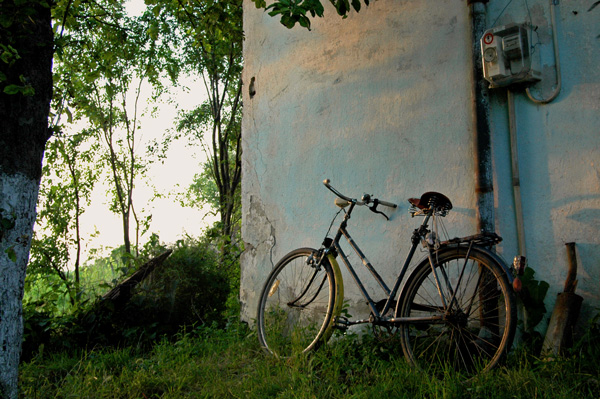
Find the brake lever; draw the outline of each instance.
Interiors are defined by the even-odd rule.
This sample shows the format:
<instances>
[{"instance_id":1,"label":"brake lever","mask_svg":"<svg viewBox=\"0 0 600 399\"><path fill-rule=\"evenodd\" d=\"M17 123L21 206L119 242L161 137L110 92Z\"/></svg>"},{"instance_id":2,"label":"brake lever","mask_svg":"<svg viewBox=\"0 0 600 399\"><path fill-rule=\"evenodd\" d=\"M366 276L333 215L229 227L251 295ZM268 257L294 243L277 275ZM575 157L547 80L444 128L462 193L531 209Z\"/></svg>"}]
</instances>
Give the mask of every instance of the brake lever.
<instances>
[{"instance_id":1,"label":"brake lever","mask_svg":"<svg viewBox=\"0 0 600 399\"><path fill-rule=\"evenodd\" d=\"M375 213L383 215L388 221L390 220L388 216L384 213L376 209L379 204L379 200L378 199L374 199L373 202L373 206L368 206L368 209Z\"/></svg>"}]
</instances>

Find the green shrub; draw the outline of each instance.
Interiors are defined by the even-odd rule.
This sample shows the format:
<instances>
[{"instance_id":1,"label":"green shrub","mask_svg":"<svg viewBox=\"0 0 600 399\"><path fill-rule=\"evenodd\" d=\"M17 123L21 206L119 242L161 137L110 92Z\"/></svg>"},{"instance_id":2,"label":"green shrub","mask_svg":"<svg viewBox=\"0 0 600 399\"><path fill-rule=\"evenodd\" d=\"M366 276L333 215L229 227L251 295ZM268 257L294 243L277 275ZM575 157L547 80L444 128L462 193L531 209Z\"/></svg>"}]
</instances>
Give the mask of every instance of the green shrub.
<instances>
[{"instance_id":1,"label":"green shrub","mask_svg":"<svg viewBox=\"0 0 600 399\"><path fill-rule=\"evenodd\" d=\"M136 289L135 294L120 314L122 324L131 327L155 327L158 334L173 334L183 326L196 325L216 322L221 325L224 321L222 315L225 309L230 287L225 270L220 269L217 255L209 244L189 237L177 242L172 253L161 266L157 267L149 277ZM156 253L156 247L150 253Z\"/></svg>"},{"instance_id":2,"label":"green shrub","mask_svg":"<svg viewBox=\"0 0 600 399\"><path fill-rule=\"evenodd\" d=\"M133 296L124 306L98 298L80 303L68 313L57 310L55 296L27 301L24 306L25 338L23 346L23 359L28 360L41 350L48 352L74 351L101 346L134 346L138 348L150 348L161 335L173 336L184 326L209 324L225 325L225 312L232 285L228 276L229 271L219 267L218 254L209 243L189 237L176 243L169 258L148 277L134 289ZM159 243L157 236L153 236L150 242L142 251L143 255L134 263L138 266L168 249ZM118 266L118 252L116 249L106 261L98 260L94 265L108 270ZM105 293L118 281L106 282L97 280L96 286L88 288L100 295ZM94 273L102 273L102 269Z\"/></svg>"},{"instance_id":3,"label":"green shrub","mask_svg":"<svg viewBox=\"0 0 600 399\"><path fill-rule=\"evenodd\" d=\"M226 273L219 268L217 255L209 243L189 237L176 243L170 256L134 289L131 299L122 307L110 302L96 304L93 308L80 317L77 324L73 329L83 331L86 335L75 341L88 347L98 345L131 345L148 349L159 337L175 335L181 328L187 326L217 323L219 326L225 324L223 315L230 289ZM164 252L167 248L160 244L157 237L153 236L153 240L142 250L143 256L136 260L136 264L140 266L150 259Z\"/></svg>"}]
</instances>

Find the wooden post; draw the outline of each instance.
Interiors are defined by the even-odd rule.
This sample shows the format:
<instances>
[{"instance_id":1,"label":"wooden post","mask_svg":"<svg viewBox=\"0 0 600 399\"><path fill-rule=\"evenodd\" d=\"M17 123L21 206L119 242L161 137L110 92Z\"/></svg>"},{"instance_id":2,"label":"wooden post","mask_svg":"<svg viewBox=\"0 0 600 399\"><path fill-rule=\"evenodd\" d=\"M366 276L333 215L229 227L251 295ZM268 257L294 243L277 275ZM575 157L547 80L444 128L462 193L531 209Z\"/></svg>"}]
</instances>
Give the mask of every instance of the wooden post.
<instances>
[{"instance_id":1,"label":"wooden post","mask_svg":"<svg viewBox=\"0 0 600 399\"><path fill-rule=\"evenodd\" d=\"M577 271L577 261L576 256L575 243L566 243L569 266L564 288L564 292L558 294L556 302L545 337L541 353L545 356L558 356L564 354L566 349L570 348L573 343L573 329L578 319L583 299L582 297L574 293L577 283L576 277Z\"/></svg>"},{"instance_id":2,"label":"wooden post","mask_svg":"<svg viewBox=\"0 0 600 399\"><path fill-rule=\"evenodd\" d=\"M163 263L172 252L172 250L168 250L162 254L148 261L129 277L112 289L101 298L105 301L109 301L113 302L116 308L122 307L131 297L133 288L147 277L148 277L155 268Z\"/></svg>"}]
</instances>

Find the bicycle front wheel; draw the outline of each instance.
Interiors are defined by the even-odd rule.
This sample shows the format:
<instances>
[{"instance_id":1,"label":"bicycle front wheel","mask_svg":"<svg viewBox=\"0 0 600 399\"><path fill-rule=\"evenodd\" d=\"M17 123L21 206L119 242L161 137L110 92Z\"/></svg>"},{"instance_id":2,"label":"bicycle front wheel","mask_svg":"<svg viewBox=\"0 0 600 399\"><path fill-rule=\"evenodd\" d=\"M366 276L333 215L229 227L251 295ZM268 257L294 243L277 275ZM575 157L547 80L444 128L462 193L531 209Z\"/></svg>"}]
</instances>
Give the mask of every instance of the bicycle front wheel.
<instances>
[{"instance_id":1,"label":"bicycle front wheel","mask_svg":"<svg viewBox=\"0 0 600 399\"><path fill-rule=\"evenodd\" d=\"M318 251L308 248L302 248L291 252L279 261L269 276L264 286L259 300L257 316L258 338L263 348L270 353L278 357L286 358L315 349L331 335L331 327L332 317L335 301L335 287L333 270L326 258L321 265L316 265L316 260L312 255Z\"/></svg>"},{"instance_id":2,"label":"bicycle front wheel","mask_svg":"<svg viewBox=\"0 0 600 399\"><path fill-rule=\"evenodd\" d=\"M415 319L401 326L401 340L404 353L409 361L423 370L440 378L448 369L469 375L489 370L501 360L512 344L516 325L516 307L514 295L503 269L485 251L474 248L456 247L443 250L435 256L435 264L433 268L428 260L421 263L409 278L396 315Z\"/></svg>"}]
</instances>

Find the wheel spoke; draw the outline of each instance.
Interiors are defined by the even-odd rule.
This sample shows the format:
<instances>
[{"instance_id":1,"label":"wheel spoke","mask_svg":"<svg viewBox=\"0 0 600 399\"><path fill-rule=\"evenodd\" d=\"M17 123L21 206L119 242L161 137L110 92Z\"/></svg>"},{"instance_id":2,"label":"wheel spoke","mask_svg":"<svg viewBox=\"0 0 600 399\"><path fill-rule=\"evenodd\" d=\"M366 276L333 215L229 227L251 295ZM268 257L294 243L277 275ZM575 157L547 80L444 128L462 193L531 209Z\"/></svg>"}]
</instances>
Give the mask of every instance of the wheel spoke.
<instances>
[{"instance_id":1,"label":"wheel spoke","mask_svg":"<svg viewBox=\"0 0 600 399\"><path fill-rule=\"evenodd\" d=\"M441 377L448 367L468 375L489 369L499 362L512 341L516 320L516 312L513 295L505 276L499 266L482 252L477 250L469 251L464 247L442 253L437 259L436 270L432 271L428 262L421 263L415 270L406 285L396 317L416 318L430 317L436 315L443 315L443 323L403 323L401 337L403 349L408 359L420 368ZM445 312L441 296L450 298ZM436 271L441 280L439 286L435 275Z\"/></svg>"},{"instance_id":2,"label":"wheel spoke","mask_svg":"<svg viewBox=\"0 0 600 399\"><path fill-rule=\"evenodd\" d=\"M291 252L282 259L271 273L263 289L259 302L257 322L259 340L262 346L269 352L279 357L285 358L316 348L326 336L331 318L335 299L332 267L326 262L319 267L306 261L312 258L313 249L302 249Z\"/></svg>"}]
</instances>

